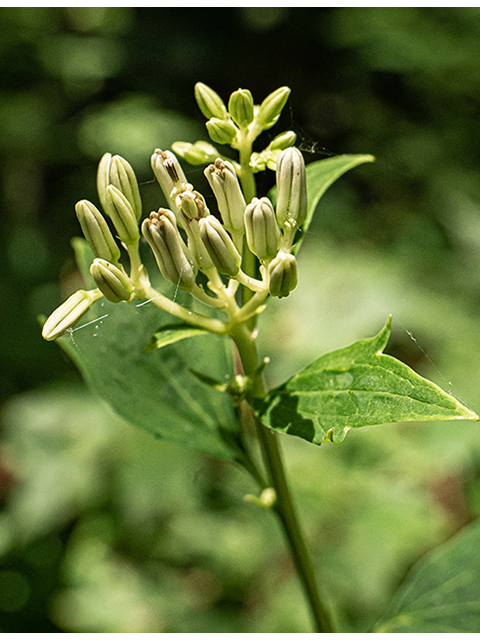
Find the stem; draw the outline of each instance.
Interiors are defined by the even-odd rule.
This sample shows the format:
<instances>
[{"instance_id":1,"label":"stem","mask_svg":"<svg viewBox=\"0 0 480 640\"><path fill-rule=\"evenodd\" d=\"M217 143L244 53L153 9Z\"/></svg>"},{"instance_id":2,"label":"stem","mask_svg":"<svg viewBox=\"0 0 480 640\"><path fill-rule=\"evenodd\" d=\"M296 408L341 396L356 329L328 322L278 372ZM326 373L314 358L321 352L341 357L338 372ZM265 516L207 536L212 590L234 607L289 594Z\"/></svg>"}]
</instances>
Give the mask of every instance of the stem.
<instances>
[{"instance_id":1,"label":"stem","mask_svg":"<svg viewBox=\"0 0 480 640\"><path fill-rule=\"evenodd\" d=\"M250 167L250 158L252 151L252 143L249 139L247 134L238 145L240 168L241 166L240 175L240 181L245 200L248 205L256 195L256 187L254 175Z\"/></svg>"},{"instance_id":2,"label":"stem","mask_svg":"<svg viewBox=\"0 0 480 640\"><path fill-rule=\"evenodd\" d=\"M247 131L244 131L238 145L240 168L240 180L246 203L250 203L257 193L256 188L255 178L250 166L250 159L252 151L252 140ZM256 258L249 248L245 238L244 241L242 260L242 267L245 274L252 278L256 278ZM244 287L243 292L242 303L245 304L251 299L254 294L248 287ZM250 328L254 328L256 322L256 318L252 317L249 322Z\"/></svg>"},{"instance_id":3,"label":"stem","mask_svg":"<svg viewBox=\"0 0 480 640\"><path fill-rule=\"evenodd\" d=\"M272 485L275 490L277 498L275 510L280 519L291 550L295 566L310 606L316 629L320 633L332 633L333 630L329 615L322 603L318 592L311 560L292 500L285 475L277 434L256 420L257 431L270 477Z\"/></svg>"},{"instance_id":4,"label":"stem","mask_svg":"<svg viewBox=\"0 0 480 640\"><path fill-rule=\"evenodd\" d=\"M226 335L228 330L227 325L223 322L189 310L176 303L157 291L153 287L149 286L145 288L145 295L153 304L184 321L204 329L210 332L220 335Z\"/></svg>"},{"instance_id":5,"label":"stem","mask_svg":"<svg viewBox=\"0 0 480 640\"><path fill-rule=\"evenodd\" d=\"M309 553L298 520L287 483L276 433L265 426L255 419L255 424L270 482L276 493L277 498L274 509L280 520L290 548L299 577L311 610L317 632L331 633L333 629L329 616L318 594L314 573ZM252 397L261 398L266 394L261 376L257 372L258 361L255 342L250 331L244 323L231 328L230 334L237 347L245 374L253 377Z\"/></svg>"}]
</instances>

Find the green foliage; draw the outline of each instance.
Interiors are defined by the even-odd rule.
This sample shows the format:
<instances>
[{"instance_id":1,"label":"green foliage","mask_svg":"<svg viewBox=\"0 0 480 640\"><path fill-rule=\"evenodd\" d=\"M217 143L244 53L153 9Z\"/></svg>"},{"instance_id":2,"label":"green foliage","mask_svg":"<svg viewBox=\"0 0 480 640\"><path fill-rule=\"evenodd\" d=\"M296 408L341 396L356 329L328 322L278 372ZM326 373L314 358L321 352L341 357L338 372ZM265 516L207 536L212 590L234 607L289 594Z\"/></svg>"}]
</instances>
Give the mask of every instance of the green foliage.
<instances>
[{"instance_id":1,"label":"green foliage","mask_svg":"<svg viewBox=\"0 0 480 640\"><path fill-rule=\"evenodd\" d=\"M351 169L361 164L374 161L374 157L370 155L355 155L353 156L341 155L330 158L320 160L309 164L306 169L306 173L308 200L308 206L307 215L301 230L301 234L296 244L294 251L298 252L304 235L307 231L312 221L315 211L320 200L327 190L338 178ZM272 197L275 198L276 190L273 190Z\"/></svg>"},{"instance_id":2,"label":"green foliage","mask_svg":"<svg viewBox=\"0 0 480 640\"><path fill-rule=\"evenodd\" d=\"M391 319L375 338L357 342L350 346L322 356L283 384L269 392L266 397L255 402L256 412L264 424L283 432L298 436L319 445L326 440L341 442L349 429L403 421L466 419L479 420L475 414L433 383L421 377L395 358L382 353L389 339Z\"/></svg>"},{"instance_id":3,"label":"green foliage","mask_svg":"<svg viewBox=\"0 0 480 640\"><path fill-rule=\"evenodd\" d=\"M56 391L54 380L77 379L68 358L39 339L37 317L50 311L78 285L67 241L79 232L72 206L73 193L93 198L94 165L105 148L126 155L138 169L146 212L158 206L158 188L152 184L147 154L153 145L205 136L190 90L197 78L206 78L223 93L238 87L238 65L224 65L242 51L241 82L270 90L287 82L294 91L279 129L293 128L307 161L325 154L371 152L378 162L327 191L302 246L300 284L293 297L268 303L259 340L262 353L275 355L265 371L274 386L317 356L369 334L392 312L396 320L389 351L478 409L480 193L478 149L472 132L477 127L479 14L477 8L244 8L183 10L180 21L177 8L2 8L0 140L4 194L0 239L2 254L1 400L42 384L43 392L15 397L2 413L2 484L0 626L4 631L51 631L296 632L310 630L301 596L268 518L248 517L238 497L253 489L237 481L232 464L220 474L218 463L164 441L152 446L151 436L123 425L78 386L69 394ZM300 438L282 438L294 489L325 588L337 604L335 614L341 631L360 632L371 627L390 600L393 584L418 557L479 513L478 425L441 423L352 431L341 447L312 447ZM15 584L27 584L31 591L13 607ZM30 545L19 544L24 527L30 531ZM256 41L256 47L242 48L246 36ZM71 333L73 341L95 325ZM9 468L16 482L11 487L4 469ZM152 62L161 81L151 81ZM145 47L144 42L161 42L163 47ZM88 319L100 317L98 305ZM161 576L152 584L152 568Z\"/></svg>"},{"instance_id":4,"label":"green foliage","mask_svg":"<svg viewBox=\"0 0 480 640\"><path fill-rule=\"evenodd\" d=\"M224 441L223 432L236 432L236 425L229 398L201 383L190 370L201 362L206 374L223 380L232 369L232 355L227 340L214 336L206 335L145 354L144 350L157 329L159 321L170 325L171 317L149 303L138 307L134 304L120 306L106 301L95 305L84 319L85 326L61 338L60 343L81 369L89 385L123 417L135 425L165 439L181 443L207 453L233 459L236 453Z\"/></svg>"},{"instance_id":5,"label":"green foliage","mask_svg":"<svg viewBox=\"0 0 480 640\"><path fill-rule=\"evenodd\" d=\"M478 562L478 552L480 541L480 522L477 521L464 529L451 540L433 551L415 565L394 597L386 621L377 626L375 630L382 633L478 633L480 618L480 570Z\"/></svg>"}]
</instances>

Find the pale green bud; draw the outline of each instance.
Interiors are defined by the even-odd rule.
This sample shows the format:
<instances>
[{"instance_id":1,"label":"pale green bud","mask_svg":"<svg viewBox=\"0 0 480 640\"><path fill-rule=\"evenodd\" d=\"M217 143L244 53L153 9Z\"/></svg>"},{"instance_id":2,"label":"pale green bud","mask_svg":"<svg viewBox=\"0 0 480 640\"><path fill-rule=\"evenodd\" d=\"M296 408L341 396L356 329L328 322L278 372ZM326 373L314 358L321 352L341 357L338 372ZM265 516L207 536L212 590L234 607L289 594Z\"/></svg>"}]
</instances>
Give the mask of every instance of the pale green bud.
<instances>
[{"instance_id":1,"label":"pale green bud","mask_svg":"<svg viewBox=\"0 0 480 640\"><path fill-rule=\"evenodd\" d=\"M229 112L231 115L234 122L240 127L246 127L253 121L254 115L254 103L252 95L250 91L242 89L239 89L232 93L229 100L228 107Z\"/></svg>"},{"instance_id":2,"label":"pale green bud","mask_svg":"<svg viewBox=\"0 0 480 640\"><path fill-rule=\"evenodd\" d=\"M110 168L110 177L111 183L119 189L124 195L130 204L138 221L142 218L142 204L137 179L132 167L125 159L118 155L112 157Z\"/></svg>"},{"instance_id":3,"label":"pale green bud","mask_svg":"<svg viewBox=\"0 0 480 640\"><path fill-rule=\"evenodd\" d=\"M79 290L73 294L58 307L49 317L43 326L42 333L42 337L46 340L50 341L55 339L64 333L71 327L87 312L91 305L97 298L94 291Z\"/></svg>"},{"instance_id":4,"label":"pale green bud","mask_svg":"<svg viewBox=\"0 0 480 640\"><path fill-rule=\"evenodd\" d=\"M306 217L307 211L307 197L305 163L301 153L296 147L290 147L280 153L277 163L276 177L277 191L276 207L278 222L281 228L289 227L293 229L299 228L303 223Z\"/></svg>"},{"instance_id":5,"label":"pale green bud","mask_svg":"<svg viewBox=\"0 0 480 640\"><path fill-rule=\"evenodd\" d=\"M75 211L83 232L84 236L96 257L105 259L112 263L118 262L120 255L120 249L114 239L106 221L102 214L92 203L87 200L81 200L75 206Z\"/></svg>"},{"instance_id":6,"label":"pale green bud","mask_svg":"<svg viewBox=\"0 0 480 640\"><path fill-rule=\"evenodd\" d=\"M194 89L195 98L202 114L208 119L214 117L222 119L226 117L226 108L220 96L212 89L206 85L200 82L197 82Z\"/></svg>"},{"instance_id":7,"label":"pale green bud","mask_svg":"<svg viewBox=\"0 0 480 640\"><path fill-rule=\"evenodd\" d=\"M107 186L107 194L110 210L110 216L121 241L128 245L138 242L140 236L137 221L135 215L131 206L127 199L119 189L112 185Z\"/></svg>"},{"instance_id":8,"label":"pale green bud","mask_svg":"<svg viewBox=\"0 0 480 640\"><path fill-rule=\"evenodd\" d=\"M198 141L193 144L186 142L176 142L172 144L173 151L181 158L193 165L197 165L206 164L215 160L219 154L216 148L207 142L203 141Z\"/></svg>"},{"instance_id":9,"label":"pale green bud","mask_svg":"<svg viewBox=\"0 0 480 640\"><path fill-rule=\"evenodd\" d=\"M259 125L265 130L271 128L277 121L283 108L287 101L291 91L291 88L285 86L278 89L270 94L260 105L256 118Z\"/></svg>"},{"instance_id":10,"label":"pale green bud","mask_svg":"<svg viewBox=\"0 0 480 640\"><path fill-rule=\"evenodd\" d=\"M199 220L199 228L202 241L205 246L212 261L219 272L229 276L234 277L239 271L241 263L241 257L236 248L231 238L220 222L215 216L210 215Z\"/></svg>"},{"instance_id":11,"label":"pale green bud","mask_svg":"<svg viewBox=\"0 0 480 640\"><path fill-rule=\"evenodd\" d=\"M278 149L272 149L274 150L269 150L265 152L266 156L266 164L267 168L273 171L276 171L277 164L278 158L282 150Z\"/></svg>"},{"instance_id":12,"label":"pale green bud","mask_svg":"<svg viewBox=\"0 0 480 640\"><path fill-rule=\"evenodd\" d=\"M254 173L260 172L265 170L266 164L266 159L264 153L252 152L250 159L250 167Z\"/></svg>"},{"instance_id":13,"label":"pale green bud","mask_svg":"<svg viewBox=\"0 0 480 640\"><path fill-rule=\"evenodd\" d=\"M245 210L245 224L246 238L249 249L253 253L262 261L267 261L271 260L276 256L279 244L280 234L273 206L268 198L262 196L261 200L255 197Z\"/></svg>"},{"instance_id":14,"label":"pale green bud","mask_svg":"<svg viewBox=\"0 0 480 640\"><path fill-rule=\"evenodd\" d=\"M142 225L142 233L153 251L158 267L165 278L184 290L191 290L195 284L195 272L190 260L187 250L178 230L174 214L166 209L159 209L158 213L153 211Z\"/></svg>"},{"instance_id":15,"label":"pale green bud","mask_svg":"<svg viewBox=\"0 0 480 640\"><path fill-rule=\"evenodd\" d=\"M102 206L107 214L110 215L107 187L111 184L118 188L126 198L130 204L138 222L142 215L142 204L137 180L132 167L125 159L118 155L113 156L107 152L100 161L97 174L97 188Z\"/></svg>"},{"instance_id":16,"label":"pale green bud","mask_svg":"<svg viewBox=\"0 0 480 640\"><path fill-rule=\"evenodd\" d=\"M244 214L246 203L237 176L234 166L229 162L217 158L214 164L208 166L204 172L217 201L218 208L222 218L224 226L228 231L235 233L243 233L244 229Z\"/></svg>"},{"instance_id":17,"label":"pale green bud","mask_svg":"<svg viewBox=\"0 0 480 640\"><path fill-rule=\"evenodd\" d=\"M175 203L175 198L177 194L189 187L186 177L180 164L175 155L170 151L163 151L157 148L151 158L151 165L155 176L160 185L169 206L177 215L178 209Z\"/></svg>"},{"instance_id":18,"label":"pale green bud","mask_svg":"<svg viewBox=\"0 0 480 640\"><path fill-rule=\"evenodd\" d=\"M112 156L110 153L105 153L102 157L99 163L97 173L97 189L100 201L103 209L107 215L110 215L110 205L108 201L107 193L106 189L110 183L110 167Z\"/></svg>"},{"instance_id":19,"label":"pale green bud","mask_svg":"<svg viewBox=\"0 0 480 640\"><path fill-rule=\"evenodd\" d=\"M107 300L116 303L122 301L129 301L134 288L133 283L123 270L103 259L96 258L90 267L90 271L98 287Z\"/></svg>"},{"instance_id":20,"label":"pale green bud","mask_svg":"<svg viewBox=\"0 0 480 640\"><path fill-rule=\"evenodd\" d=\"M222 144L230 144L235 140L238 131L234 124L227 120L223 120L218 118L212 118L206 122L207 130L212 140L217 143Z\"/></svg>"},{"instance_id":21,"label":"pale green bud","mask_svg":"<svg viewBox=\"0 0 480 640\"><path fill-rule=\"evenodd\" d=\"M260 153L255 152L251 154L250 161L250 166L253 172L257 172L265 170L267 168L273 171L276 170L278 158L282 150L286 149L294 144L296 139L296 133L292 131L285 131L274 138L266 148Z\"/></svg>"},{"instance_id":22,"label":"pale green bud","mask_svg":"<svg viewBox=\"0 0 480 640\"><path fill-rule=\"evenodd\" d=\"M192 191L188 190L179 194L176 198L176 205L183 215L182 222L186 223L190 220L202 218L210 214L202 195L197 191Z\"/></svg>"},{"instance_id":23,"label":"pale green bud","mask_svg":"<svg viewBox=\"0 0 480 640\"><path fill-rule=\"evenodd\" d=\"M298 283L297 263L295 258L292 254L280 251L275 259L268 265L269 291L272 296L281 298L289 295L289 293L295 289Z\"/></svg>"},{"instance_id":24,"label":"pale green bud","mask_svg":"<svg viewBox=\"0 0 480 640\"><path fill-rule=\"evenodd\" d=\"M294 145L297 137L297 134L293 131L286 131L279 134L272 140L268 146L269 149L274 150L283 150Z\"/></svg>"}]
</instances>

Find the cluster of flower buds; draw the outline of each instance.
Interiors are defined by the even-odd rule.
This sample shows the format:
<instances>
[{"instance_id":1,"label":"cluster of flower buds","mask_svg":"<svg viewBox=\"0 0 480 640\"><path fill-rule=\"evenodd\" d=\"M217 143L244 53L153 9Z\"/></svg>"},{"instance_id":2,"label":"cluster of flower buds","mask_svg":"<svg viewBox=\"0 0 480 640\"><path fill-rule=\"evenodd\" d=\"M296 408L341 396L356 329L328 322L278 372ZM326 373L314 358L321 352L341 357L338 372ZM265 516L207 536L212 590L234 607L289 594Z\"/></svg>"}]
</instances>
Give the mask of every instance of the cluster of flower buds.
<instances>
[{"instance_id":1,"label":"cluster of flower buds","mask_svg":"<svg viewBox=\"0 0 480 640\"><path fill-rule=\"evenodd\" d=\"M206 126L212 140L220 144L229 144L240 152L241 163L222 157L211 143L200 141L194 144L175 143L175 151L193 164L208 164L204 173L216 199L218 216L211 213L204 198L188 181L175 153L156 149L151 158L151 166L165 196L167 207L154 212L142 222L142 206L138 184L132 167L121 156L104 155L99 164L97 176L98 193L103 213L89 200L80 200L75 208L83 233L95 256L90 272L98 288L88 291L77 291L53 313L44 325L43 334L47 341L56 338L70 327L102 296L112 302L130 301L152 290L139 256L139 242L142 235L150 247L162 275L176 286L213 307L227 310L240 283L258 295L245 313L249 317L259 309L267 296L285 297L298 285L297 264L293 251L296 233L305 220L307 212L305 164L301 152L294 146L295 132L286 131L276 136L261 153L251 153L252 143L261 132L270 128L276 123L290 93L289 87L282 87L273 92L259 105L255 105L251 92L240 88L231 94L227 107L217 93L202 83L196 83L195 97L202 112L207 119ZM254 191L245 176L266 168L276 170L276 206L266 197L245 197L245 193ZM127 250L131 266L129 276L120 262L121 250L119 244ZM258 258L260 279L255 278L252 257ZM206 278L209 292L200 283ZM197 282L199 271L204 275Z\"/></svg>"},{"instance_id":2,"label":"cluster of flower buds","mask_svg":"<svg viewBox=\"0 0 480 640\"><path fill-rule=\"evenodd\" d=\"M142 233L152 249L161 272L169 280L185 290L193 291L197 272L202 271L209 279L211 285L219 282L219 274L235 279L255 291L265 291L276 297L286 297L298 284L296 257L291 253L296 232L306 219L306 193L305 166L301 152L293 147L279 151L277 166L277 210L267 197L255 198L246 204L234 164L219 157L203 171L215 196L219 217L211 214L202 195L188 183L174 154L157 150L152 161L163 192L172 209L160 209L142 223ZM249 251L257 257L261 265L262 281L246 276L242 270L242 255L245 241ZM218 113L223 112L219 104L210 93L202 104L204 111L216 109ZM237 118L241 119L241 104L238 97ZM244 104L245 119L249 112ZM242 96L246 105L249 96Z\"/></svg>"},{"instance_id":3,"label":"cluster of flower buds","mask_svg":"<svg viewBox=\"0 0 480 640\"><path fill-rule=\"evenodd\" d=\"M87 312L93 302L103 296L111 302L130 301L134 293L135 285L120 263L121 250L115 239L105 216L110 218L118 238L127 249L137 251L140 238L138 223L142 216L142 206L138 184L133 168L124 158L107 153L102 158L99 164L97 175L97 185L99 198L105 215L89 200L81 200L76 204L75 211L85 238L95 256L90 271L98 288L90 291L79 290L73 294L51 314L44 325L42 332L43 337L48 340L53 340L63 333L79 320L81 316Z\"/></svg>"},{"instance_id":4,"label":"cluster of flower buds","mask_svg":"<svg viewBox=\"0 0 480 640\"><path fill-rule=\"evenodd\" d=\"M245 139L251 143L263 131L268 130L276 124L290 94L290 87L281 87L270 94L259 104L255 104L251 92L240 88L232 93L226 106L220 96L213 89L200 82L195 85L195 97L200 110L207 120L206 129L212 141L219 144L227 144L238 150ZM278 157L281 152L295 143L297 135L292 131L286 131L277 135L263 151L251 153L250 167L253 172L262 171L266 168L275 171ZM208 142L200 140L193 144L185 142L175 142L171 149L181 158L194 165L211 163L222 155Z\"/></svg>"}]
</instances>

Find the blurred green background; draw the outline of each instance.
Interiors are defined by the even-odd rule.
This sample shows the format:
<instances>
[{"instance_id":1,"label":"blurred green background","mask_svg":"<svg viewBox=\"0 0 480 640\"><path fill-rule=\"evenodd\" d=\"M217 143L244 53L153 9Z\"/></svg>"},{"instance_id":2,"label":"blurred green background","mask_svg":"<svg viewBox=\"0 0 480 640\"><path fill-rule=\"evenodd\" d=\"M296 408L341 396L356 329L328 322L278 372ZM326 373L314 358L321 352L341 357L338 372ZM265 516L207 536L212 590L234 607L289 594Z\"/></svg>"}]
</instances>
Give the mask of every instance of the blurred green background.
<instances>
[{"instance_id":1,"label":"blurred green background","mask_svg":"<svg viewBox=\"0 0 480 640\"><path fill-rule=\"evenodd\" d=\"M2 198L0 221L0 421L0 632L309 632L309 615L274 518L242 500L256 489L245 475L225 463L157 440L125 424L85 388L77 371L57 345L42 341L38 315L47 315L79 285L69 239L80 233L73 206L82 197L95 201L95 167L105 150L125 156L137 170L146 212L161 205L160 188L153 182L148 160L155 147L167 148L176 140L206 139L204 121L192 97L195 81L208 83L226 100L235 88L249 88L257 103L279 86L289 85L293 92L281 119L269 136L292 127L307 162L342 153L375 154L377 163L354 169L326 192L300 254L300 286L287 300L272 301L261 322L261 352L270 356L269 381L274 385L322 353L376 333L391 312L395 318L389 351L480 412L480 8L199 8L93 8L0 8L0 155ZM404 574L420 556L480 514L480 431L476 423L453 422L389 426L349 433L343 444L316 447L294 438L282 437L289 473L321 584L341 631L364 632L379 618ZM187 168L190 181L203 189L201 168ZM271 174L258 182L263 195L273 183Z\"/></svg>"}]
</instances>

